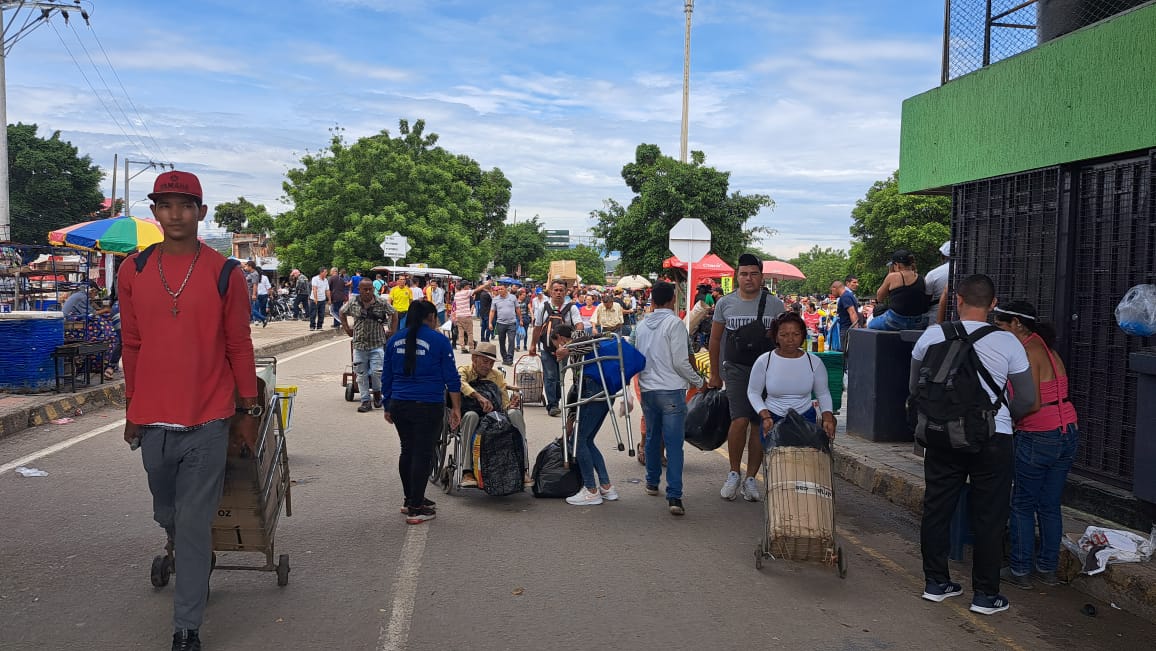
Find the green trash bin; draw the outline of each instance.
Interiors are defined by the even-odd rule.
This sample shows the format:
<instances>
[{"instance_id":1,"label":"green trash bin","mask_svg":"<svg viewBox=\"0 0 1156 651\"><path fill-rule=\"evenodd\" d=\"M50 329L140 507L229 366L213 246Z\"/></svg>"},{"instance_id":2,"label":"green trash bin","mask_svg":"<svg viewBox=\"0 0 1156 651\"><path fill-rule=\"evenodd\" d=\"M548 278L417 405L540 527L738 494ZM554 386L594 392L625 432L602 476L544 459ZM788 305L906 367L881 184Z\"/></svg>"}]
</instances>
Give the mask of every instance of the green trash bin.
<instances>
[{"instance_id":1,"label":"green trash bin","mask_svg":"<svg viewBox=\"0 0 1156 651\"><path fill-rule=\"evenodd\" d=\"M839 413L841 409L843 391L844 357L842 352L834 351L815 353L823 362L827 370L828 376L829 388L833 402L834 413Z\"/></svg>"}]
</instances>

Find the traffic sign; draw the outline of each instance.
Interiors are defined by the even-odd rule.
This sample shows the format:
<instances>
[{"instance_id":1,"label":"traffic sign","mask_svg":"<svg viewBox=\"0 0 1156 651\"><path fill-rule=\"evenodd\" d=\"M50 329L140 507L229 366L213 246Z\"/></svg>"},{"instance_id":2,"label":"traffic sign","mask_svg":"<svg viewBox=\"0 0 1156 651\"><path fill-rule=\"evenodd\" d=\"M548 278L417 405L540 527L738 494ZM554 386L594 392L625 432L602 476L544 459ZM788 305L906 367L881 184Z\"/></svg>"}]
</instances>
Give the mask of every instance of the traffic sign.
<instances>
[{"instance_id":1,"label":"traffic sign","mask_svg":"<svg viewBox=\"0 0 1156 651\"><path fill-rule=\"evenodd\" d=\"M711 231L700 219L692 218L683 218L671 230L669 234L668 246L673 255L686 263L695 263L710 252L711 244Z\"/></svg>"},{"instance_id":2,"label":"traffic sign","mask_svg":"<svg viewBox=\"0 0 1156 651\"><path fill-rule=\"evenodd\" d=\"M406 237L395 231L392 235L385 237L380 245L383 252L384 257L393 259L395 260L406 257L411 248Z\"/></svg>"}]
</instances>

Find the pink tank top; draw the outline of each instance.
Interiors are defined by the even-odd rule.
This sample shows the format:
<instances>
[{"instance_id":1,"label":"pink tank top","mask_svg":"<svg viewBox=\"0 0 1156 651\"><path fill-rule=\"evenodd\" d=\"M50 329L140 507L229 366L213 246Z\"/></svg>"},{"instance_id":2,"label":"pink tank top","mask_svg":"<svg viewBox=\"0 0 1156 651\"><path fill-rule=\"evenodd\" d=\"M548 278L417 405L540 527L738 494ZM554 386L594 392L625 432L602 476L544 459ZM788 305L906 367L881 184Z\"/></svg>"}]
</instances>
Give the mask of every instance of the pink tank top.
<instances>
[{"instance_id":1,"label":"pink tank top","mask_svg":"<svg viewBox=\"0 0 1156 651\"><path fill-rule=\"evenodd\" d=\"M1041 409L1021 419L1018 425L1018 429L1035 432L1044 432L1064 428L1077 422L1077 416L1074 406L1069 399L1069 382L1067 376L1059 376L1056 367L1055 360L1049 347L1045 346L1052 368L1054 379L1041 382L1040 387ZM1033 334L1029 339L1039 335Z\"/></svg>"}]
</instances>

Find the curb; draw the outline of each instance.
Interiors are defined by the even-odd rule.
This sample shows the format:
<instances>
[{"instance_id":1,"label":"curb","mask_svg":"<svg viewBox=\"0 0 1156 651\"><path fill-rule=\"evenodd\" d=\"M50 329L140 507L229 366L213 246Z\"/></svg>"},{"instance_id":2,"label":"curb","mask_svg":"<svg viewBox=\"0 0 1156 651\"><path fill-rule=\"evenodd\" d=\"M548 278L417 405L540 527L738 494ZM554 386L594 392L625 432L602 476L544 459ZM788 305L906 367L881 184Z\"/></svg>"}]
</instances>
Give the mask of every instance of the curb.
<instances>
[{"instance_id":1,"label":"curb","mask_svg":"<svg viewBox=\"0 0 1156 651\"><path fill-rule=\"evenodd\" d=\"M125 400L125 389L123 379L84 389L72 394L63 395L48 402L15 411L0 417L0 439L8 438L28 428L44 425L55 419L82 415L86 411L109 405L123 405ZM336 337L341 331L334 329L312 332L282 341L254 348L255 356L272 356L291 350Z\"/></svg>"},{"instance_id":2,"label":"curb","mask_svg":"<svg viewBox=\"0 0 1156 651\"><path fill-rule=\"evenodd\" d=\"M1156 623L1156 568L1149 563L1111 565L1102 573L1096 576L1078 575L1081 563L1066 547L1061 547L1060 575L1070 577L1070 586L1077 591L1118 607L1149 622ZM905 471L897 470L869 457L836 448L834 452L834 467L836 475L864 490L888 500L917 516L922 516L922 502L925 485L922 478ZM1102 519L1065 507L1065 517L1075 516L1081 520L1101 521L1105 526L1120 528L1114 523L1102 522Z\"/></svg>"}]
</instances>

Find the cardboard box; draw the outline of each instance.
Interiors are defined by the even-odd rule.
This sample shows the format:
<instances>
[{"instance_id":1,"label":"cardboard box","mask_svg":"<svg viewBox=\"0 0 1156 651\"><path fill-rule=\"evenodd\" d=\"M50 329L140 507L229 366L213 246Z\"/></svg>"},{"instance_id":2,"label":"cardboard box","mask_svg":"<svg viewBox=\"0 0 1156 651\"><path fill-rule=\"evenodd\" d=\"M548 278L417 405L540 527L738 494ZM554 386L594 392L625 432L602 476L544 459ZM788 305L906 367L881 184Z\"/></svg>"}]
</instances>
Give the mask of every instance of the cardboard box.
<instances>
[{"instance_id":1,"label":"cardboard box","mask_svg":"<svg viewBox=\"0 0 1156 651\"><path fill-rule=\"evenodd\" d=\"M569 285L578 282L578 277L576 269L576 261L570 260L559 260L550 262L549 273L549 280L562 280Z\"/></svg>"},{"instance_id":2,"label":"cardboard box","mask_svg":"<svg viewBox=\"0 0 1156 651\"><path fill-rule=\"evenodd\" d=\"M794 545L796 556L800 554L810 555L815 551L822 551L834 538L834 502L832 486L831 456L817 449L784 447L771 450L769 462L768 494L766 502L771 542L780 541L780 545ZM810 546L788 541L819 541L812 551Z\"/></svg>"}]
</instances>

